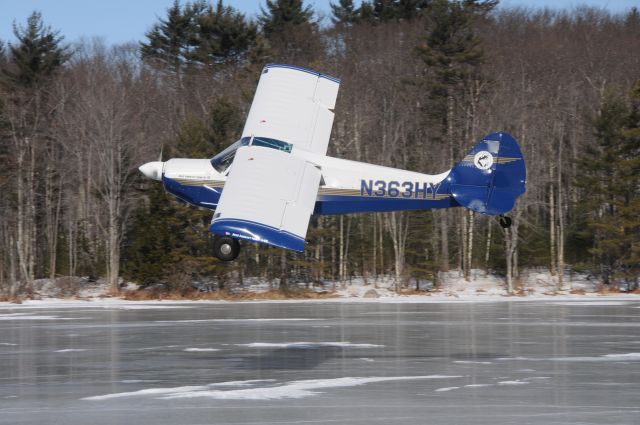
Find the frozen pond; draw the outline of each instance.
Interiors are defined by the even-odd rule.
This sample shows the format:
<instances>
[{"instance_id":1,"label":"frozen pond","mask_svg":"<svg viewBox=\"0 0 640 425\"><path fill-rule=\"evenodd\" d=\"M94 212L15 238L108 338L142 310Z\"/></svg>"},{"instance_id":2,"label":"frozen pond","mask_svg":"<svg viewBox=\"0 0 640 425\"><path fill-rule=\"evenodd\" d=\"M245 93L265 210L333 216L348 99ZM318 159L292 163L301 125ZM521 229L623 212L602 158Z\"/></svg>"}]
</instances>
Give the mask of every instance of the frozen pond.
<instances>
[{"instance_id":1,"label":"frozen pond","mask_svg":"<svg viewBox=\"0 0 640 425\"><path fill-rule=\"evenodd\" d=\"M0 306L0 424L296 424L617 424L640 424L640 301L559 301L419 304L303 302L299 303L177 304L133 304L100 307L94 302L76 307Z\"/></svg>"}]
</instances>

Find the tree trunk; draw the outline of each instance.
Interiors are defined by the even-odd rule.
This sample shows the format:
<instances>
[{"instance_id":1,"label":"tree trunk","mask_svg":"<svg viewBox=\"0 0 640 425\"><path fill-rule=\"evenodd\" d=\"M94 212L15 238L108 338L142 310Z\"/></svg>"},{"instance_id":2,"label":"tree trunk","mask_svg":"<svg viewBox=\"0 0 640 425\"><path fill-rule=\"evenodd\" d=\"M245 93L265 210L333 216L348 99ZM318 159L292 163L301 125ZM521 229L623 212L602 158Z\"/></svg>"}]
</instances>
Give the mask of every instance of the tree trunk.
<instances>
[{"instance_id":1,"label":"tree trunk","mask_svg":"<svg viewBox=\"0 0 640 425\"><path fill-rule=\"evenodd\" d=\"M441 210L440 217L440 241L441 245L440 264L440 270L443 272L449 272L449 256L448 233L448 214L446 210Z\"/></svg>"},{"instance_id":2,"label":"tree trunk","mask_svg":"<svg viewBox=\"0 0 640 425\"><path fill-rule=\"evenodd\" d=\"M555 204L554 183L552 179L549 188L549 212L550 216L549 220L550 242L550 272L552 276L556 276L556 233ZM553 179L553 172L550 168L550 178Z\"/></svg>"},{"instance_id":3,"label":"tree trunk","mask_svg":"<svg viewBox=\"0 0 640 425\"><path fill-rule=\"evenodd\" d=\"M487 232L487 237L485 249L485 271L488 276L491 246L492 238L492 230L493 224L490 219L487 224L488 229Z\"/></svg>"},{"instance_id":4,"label":"tree trunk","mask_svg":"<svg viewBox=\"0 0 640 425\"><path fill-rule=\"evenodd\" d=\"M405 260L406 239L408 231L408 220L402 212L392 212L385 215L387 228L391 237L394 250L395 285L395 289L398 294L401 293Z\"/></svg>"},{"instance_id":5,"label":"tree trunk","mask_svg":"<svg viewBox=\"0 0 640 425\"><path fill-rule=\"evenodd\" d=\"M558 171L557 175L558 193L557 206L558 210L557 215L558 226L557 245L557 254L558 290L562 290L564 282L564 222L563 215L564 217L563 208L562 184L561 180L562 176L562 143L560 143L558 149L559 149L558 156Z\"/></svg>"},{"instance_id":6,"label":"tree trunk","mask_svg":"<svg viewBox=\"0 0 640 425\"><path fill-rule=\"evenodd\" d=\"M470 281L470 273L472 266L473 243L474 225L474 213L472 210L468 210L468 230L467 249L466 272L465 277L466 281Z\"/></svg>"}]
</instances>

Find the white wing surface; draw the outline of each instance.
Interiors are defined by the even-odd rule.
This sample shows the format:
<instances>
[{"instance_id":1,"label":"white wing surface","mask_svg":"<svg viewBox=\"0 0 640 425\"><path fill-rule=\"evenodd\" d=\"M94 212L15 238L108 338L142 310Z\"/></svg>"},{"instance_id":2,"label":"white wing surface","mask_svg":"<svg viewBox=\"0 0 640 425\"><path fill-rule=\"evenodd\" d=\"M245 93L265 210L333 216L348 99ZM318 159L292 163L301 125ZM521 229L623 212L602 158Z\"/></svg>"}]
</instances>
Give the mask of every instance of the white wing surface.
<instances>
[{"instance_id":1,"label":"white wing surface","mask_svg":"<svg viewBox=\"0 0 640 425\"><path fill-rule=\"evenodd\" d=\"M304 251L304 241L310 216L313 211L321 177L320 172L314 165L288 152L257 146L247 146L238 149L218 204L210 229L214 233L299 251Z\"/></svg>"},{"instance_id":2,"label":"white wing surface","mask_svg":"<svg viewBox=\"0 0 640 425\"><path fill-rule=\"evenodd\" d=\"M326 154L334 117L333 113L339 88L340 81L335 78L306 69L287 65L271 64L263 69L242 135L242 137L261 137L279 140L318 154Z\"/></svg>"}]
</instances>

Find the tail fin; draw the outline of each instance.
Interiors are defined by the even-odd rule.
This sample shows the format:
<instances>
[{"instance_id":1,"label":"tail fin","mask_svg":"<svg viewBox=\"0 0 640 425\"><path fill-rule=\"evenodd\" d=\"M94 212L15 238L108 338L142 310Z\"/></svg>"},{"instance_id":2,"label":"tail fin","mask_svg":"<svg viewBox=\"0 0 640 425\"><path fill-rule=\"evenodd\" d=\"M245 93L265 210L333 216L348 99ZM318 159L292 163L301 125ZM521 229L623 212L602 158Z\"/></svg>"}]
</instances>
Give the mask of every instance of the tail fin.
<instances>
[{"instance_id":1,"label":"tail fin","mask_svg":"<svg viewBox=\"0 0 640 425\"><path fill-rule=\"evenodd\" d=\"M525 192L526 172L524 158L516 141L510 134L498 132L487 135L475 145L468 155L454 167L447 178L453 198L461 205L474 211L489 215L500 215L509 212L513 207L517 198Z\"/></svg>"}]
</instances>

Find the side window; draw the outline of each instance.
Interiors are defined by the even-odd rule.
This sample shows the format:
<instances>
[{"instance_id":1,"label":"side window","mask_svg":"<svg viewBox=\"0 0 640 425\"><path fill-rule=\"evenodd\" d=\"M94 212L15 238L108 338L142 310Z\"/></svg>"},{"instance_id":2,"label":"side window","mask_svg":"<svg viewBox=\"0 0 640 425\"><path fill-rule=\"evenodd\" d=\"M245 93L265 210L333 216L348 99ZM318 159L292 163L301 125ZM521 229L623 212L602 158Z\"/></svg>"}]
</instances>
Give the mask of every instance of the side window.
<instances>
[{"instance_id":1,"label":"side window","mask_svg":"<svg viewBox=\"0 0 640 425\"><path fill-rule=\"evenodd\" d=\"M236 152L239 147L249 145L265 147L282 151L288 153L292 151L293 145L276 139L261 137L244 137L228 147L213 157L211 161L212 166L220 173L224 173L232 163Z\"/></svg>"},{"instance_id":2,"label":"side window","mask_svg":"<svg viewBox=\"0 0 640 425\"><path fill-rule=\"evenodd\" d=\"M254 137L252 144L254 146L259 146L266 147L290 153L293 145L276 139L267 138L263 137Z\"/></svg>"},{"instance_id":3,"label":"side window","mask_svg":"<svg viewBox=\"0 0 640 425\"><path fill-rule=\"evenodd\" d=\"M219 173L223 173L232 163L236 152L239 147L248 145L250 141L249 136L237 141L216 155L211 159L211 164Z\"/></svg>"}]
</instances>

